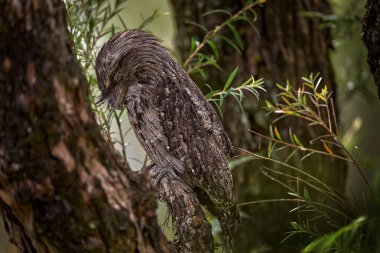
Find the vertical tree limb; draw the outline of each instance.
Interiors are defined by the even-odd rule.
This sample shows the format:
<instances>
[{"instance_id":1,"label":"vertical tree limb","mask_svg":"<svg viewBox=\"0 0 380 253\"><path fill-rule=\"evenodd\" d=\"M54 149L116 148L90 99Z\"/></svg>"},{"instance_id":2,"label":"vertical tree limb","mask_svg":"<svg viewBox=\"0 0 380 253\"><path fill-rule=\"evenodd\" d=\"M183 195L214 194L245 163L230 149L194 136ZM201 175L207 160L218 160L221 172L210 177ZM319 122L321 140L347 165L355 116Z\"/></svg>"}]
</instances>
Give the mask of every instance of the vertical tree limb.
<instances>
[{"instance_id":1,"label":"vertical tree limb","mask_svg":"<svg viewBox=\"0 0 380 253\"><path fill-rule=\"evenodd\" d=\"M195 252L210 253L214 252L213 238L211 232L211 225L207 220L199 202L193 190L185 183L177 178L173 178L169 173L168 176L162 178L156 190L159 194L161 199L167 204L170 211L175 220L176 232L176 240L174 243L175 248L182 253L193 253Z\"/></svg>"},{"instance_id":2,"label":"vertical tree limb","mask_svg":"<svg viewBox=\"0 0 380 253\"><path fill-rule=\"evenodd\" d=\"M0 211L4 219L12 240L22 252L147 252L175 252L168 244L161 232L156 220L156 202L147 178L133 175L128 169L123 167L116 155L111 152L101 135L87 101L87 83L73 54L71 42L68 37L65 6L59 0L51 1L3 0L0 4L0 191Z\"/></svg>"},{"instance_id":3,"label":"vertical tree limb","mask_svg":"<svg viewBox=\"0 0 380 253\"><path fill-rule=\"evenodd\" d=\"M379 99L380 97L380 2L373 0L367 0L366 8L366 12L363 18L363 24L362 28L363 34L363 40L368 50L368 58L367 60L371 70L372 74L374 75L375 83L377 86Z\"/></svg>"}]
</instances>

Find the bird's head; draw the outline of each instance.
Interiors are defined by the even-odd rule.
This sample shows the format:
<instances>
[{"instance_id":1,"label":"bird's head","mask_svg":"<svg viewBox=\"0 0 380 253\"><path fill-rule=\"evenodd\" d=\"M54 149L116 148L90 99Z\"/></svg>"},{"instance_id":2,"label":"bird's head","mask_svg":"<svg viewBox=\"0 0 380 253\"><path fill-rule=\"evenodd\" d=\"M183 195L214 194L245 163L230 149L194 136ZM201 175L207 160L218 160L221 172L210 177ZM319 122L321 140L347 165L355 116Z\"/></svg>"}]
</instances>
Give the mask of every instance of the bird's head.
<instances>
[{"instance_id":1,"label":"bird's head","mask_svg":"<svg viewBox=\"0 0 380 253\"><path fill-rule=\"evenodd\" d=\"M137 81L141 81L136 73L142 73L141 69L147 64L145 59L149 59L150 53L153 58L157 48L163 48L159 43L155 36L149 33L136 29L133 29L118 33L112 37L109 41L104 44L98 54L96 60L95 69L98 81L98 85L101 92L101 95L98 103L106 102L114 108L121 109L125 103L126 93L130 84Z\"/></svg>"}]
</instances>

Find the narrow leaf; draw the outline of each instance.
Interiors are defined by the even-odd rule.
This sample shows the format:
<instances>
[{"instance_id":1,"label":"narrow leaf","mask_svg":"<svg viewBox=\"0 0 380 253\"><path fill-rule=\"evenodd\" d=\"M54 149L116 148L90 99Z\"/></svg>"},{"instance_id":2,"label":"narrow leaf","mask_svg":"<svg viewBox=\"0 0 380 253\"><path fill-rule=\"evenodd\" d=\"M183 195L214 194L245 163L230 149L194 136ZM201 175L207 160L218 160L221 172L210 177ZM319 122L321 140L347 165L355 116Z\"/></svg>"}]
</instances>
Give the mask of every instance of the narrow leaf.
<instances>
[{"instance_id":1,"label":"narrow leaf","mask_svg":"<svg viewBox=\"0 0 380 253\"><path fill-rule=\"evenodd\" d=\"M334 154L325 141L323 141L323 146L326 151L331 155L335 155Z\"/></svg>"},{"instance_id":2,"label":"narrow leaf","mask_svg":"<svg viewBox=\"0 0 380 253\"><path fill-rule=\"evenodd\" d=\"M311 200L310 194L309 193L306 187L304 187L304 198L307 200Z\"/></svg>"},{"instance_id":3,"label":"narrow leaf","mask_svg":"<svg viewBox=\"0 0 380 253\"><path fill-rule=\"evenodd\" d=\"M213 41L209 40L208 39L207 43L213 52L217 60L218 58L219 60L219 53L216 45Z\"/></svg>"},{"instance_id":4,"label":"narrow leaf","mask_svg":"<svg viewBox=\"0 0 380 253\"><path fill-rule=\"evenodd\" d=\"M206 33L208 33L208 31L206 27L195 22L189 21L188 21L184 23L189 24L195 26L199 28Z\"/></svg>"},{"instance_id":5,"label":"narrow leaf","mask_svg":"<svg viewBox=\"0 0 380 253\"><path fill-rule=\"evenodd\" d=\"M275 130L275 134L278 139L282 141L282 139L278 130L276 126L275 125L274 132Z\"/></svg>"},{"instance_id":6,"label":"narrow leaf","mask_svg":"<svg viewBox=\"0 0 380 253\"><path fill-rule=\"evenodd\" d=\"M241 38L240 34L237 30L231 23L228 22L226 23L227 25L231 31L240 49L243 49L244 48L244 44Z\"/></svg>"},{"instance_id":7,"label":"narrow leaf","mask_svg":"<svg viewBox=\"0 0 380 253\"><path fill-rule=\"evenodd\" d=\"M203 13L202 16L205 16L216 13L220 13L225 14L229 16L232 16L232 14L226 10L220 9L216 9L214 10L213 10Z\"/></svg>"},{"instance_id":8,"label":"narrow leaf","mask_svg":"<svg viewBox=\"0 0 380 253\"><path fill-rule=\"evenodd\" d=\"M228 38L222 35L218 35L219 39L220 38L232 47L237 52L240 54L242 54L242 52L238 46Z\"/></svg>"},{"instance_id":9,"label":"narrow leaf","mask_svg":"<svg viewBox=\"0 0 380 253\"><path fill-rule=\"evenodd\" d=\"M294 140L299 146L304 147L296 135L297 134L293 134L293 138Z\"/></svg>"},{"instance_id":10,"label":"narrow leaf","mask_svg":"<svg viewBox=\"0 0 380 253\"><path fill-rule=\"evenodd\" d=\"M224 85L223 91L226 91L227 89L230 85L235 77L236 74L238 70L238 67L236 67L231 73L226 82Z\"/></svg>"},{"instance_id":11,"label":"narrow leaf","mask_svg":"<svg viewBox=\"0 0 380 253\"><path fill-rule=\"evenodd\" d=\"M190 53L193 53L196 47L196 41L193 36L191 39L191 44Z\"/></svg>"}]
</instances>

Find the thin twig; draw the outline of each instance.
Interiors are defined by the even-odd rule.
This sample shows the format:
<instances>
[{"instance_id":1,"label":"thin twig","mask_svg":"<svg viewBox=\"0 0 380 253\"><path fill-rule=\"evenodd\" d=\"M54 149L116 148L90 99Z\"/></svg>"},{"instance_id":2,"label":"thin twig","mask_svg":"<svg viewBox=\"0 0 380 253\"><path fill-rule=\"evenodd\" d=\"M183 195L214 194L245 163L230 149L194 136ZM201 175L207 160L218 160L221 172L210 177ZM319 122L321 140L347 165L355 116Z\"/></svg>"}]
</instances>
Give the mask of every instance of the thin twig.
<instances>
[{"instance_id":1,"label":"thin twig","mask_svg":"<svg viewBox=\"0 0 380 253\"><path fill-rule=\"evenodd\" d=\"M364 173L357 161L353 157L352 155L345 146L341 142L338 136L332 131L324 124L322 124L322 126L334 139L334 140L340 144L342 149L344 152L352 162L352 163L359 173L369 190L373 198L374 196L374 194L371 187L370 186L369 182L364 174Z\"/></svg>"},{"instance_id":2,"label":"thin twig","mask_svg":"<svg viewBox=\"0 0 380 253\"><path fill-rule=\"evenodd\" d=\"M300 181L307 185L318 192L336 202L344 205L354 211L356 211L354 207L347 200L340 196L338 192L333 191L329 190L325 190L311 183L300 177L293 176L286 173L285 173L271 169L267 167L263 167L264 169L276 174L287 177L293 179L297 181L297 183Z\"/></svg>"},{"instance_id":3,"label":"thin twig","mask_svg":"<svg viewBox=\"0 0 380 253\"><path fill-rule=\"evenodd\" d=\"M207 33L203 40L184 62L183 66L185 69L190 62L199 52L207 43L210 39L211 39L217 34L228 24L229 20L232 20L238 17L242 14L246 12L250 9L257 5L259 5L262 1L258 0L246 6L237 12L227 20L222 23L223 24L218 25L212 30Z\"/></svg>"},{"instance_id":4,"label":"thin twig","mask_svg":"<svg viewBox=\"0 0 380 253\"><path fill-rule=\"evenodd\" d=\"M335 208L325 204L312 201L303 199L304 198L298 198L297 201L305 203L309 203L308 204L313 206L314 205L314 209L320 213L320 214L324 215L327 219L332 220L331 217L317 208L315 206L320 206L335 212L350 220L350 217L349 217L345 214L339 210ZM262 168L260 168L260 169L264 175L265 176L274 181L278 183L287 189L291 192L294 192L294 189L286 185L277 179L273 177L267 173L264 172ZM301 197L303 196L297 195Z\"/></svg>"},{"instance_id":5,"label":"thin twig","mask_svg":"<svg viewBox=\"0 0 380 253\"><path fill-rule=\"evenodd\" d=\"M281 165L291 169L300 173L310 178L314 181L318 183L324 187L328 190L332 192L334 192L329 186L317 178L305 172L298 168L282 162L280 161L275 160L271 158L260 155L241 148L235 148L239 151L244 152L247 154L245 155L250 155L258 158L259 159L267 160Z\"/></svg>"},{"instance_id":6,"label":"thin twig","mask_svg":"<svg viewBox=\"0 0 380 253\"><path fill-rule=\"evenodd\" d=\"M282 141L272 138L257 132L253 130L248 130L251 132L265 139L275 142L291 147L299 149L303 151L307 151L320 154L322 155L331 156L338 159L351 163L355 163L353 161L344 157L326 152L314 149L302 147L297 145Z\"/></svg>"}]
</instances>

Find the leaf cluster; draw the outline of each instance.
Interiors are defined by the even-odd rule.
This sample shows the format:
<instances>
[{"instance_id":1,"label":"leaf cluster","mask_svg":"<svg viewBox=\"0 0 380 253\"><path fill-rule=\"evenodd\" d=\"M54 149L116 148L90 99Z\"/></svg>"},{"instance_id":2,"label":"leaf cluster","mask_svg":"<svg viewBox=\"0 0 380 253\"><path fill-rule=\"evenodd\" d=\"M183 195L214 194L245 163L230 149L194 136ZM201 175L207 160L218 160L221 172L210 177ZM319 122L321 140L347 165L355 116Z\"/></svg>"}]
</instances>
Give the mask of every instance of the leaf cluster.
<instances>
[{"instance_id":1,"label":"leaf cluster","mask_svg":"<svg viewBox=\"0 0 380 253\"><path fill-rule=\"evenodd\" d=\"M118 147L125 162L127 157L126 150L127 143L126 138L127 133L132 129L130 128L125 130L122 121L124 109L119 111L105 105L101 105L97 103L99 93L98 85L94 69L97 52L99 51L101 44L116 33L127 29L127 26L120 15L124 8L127 0L118 0L114 1L102 0L77 1L65 0L68 15L69 31L71 35L77 59L83 69L88 81L90 91L88 99L94 112L101 131L104 137L109 143L111 148ZM142 16L142 21L138 29L143 29L161 15L157 8L146 18ZM116 126L116 132L111 128L114 123ZM114 25L116 21L119 21L119 26Z\"/></svg>"},{"instance_id":2,"label":"leaf cluster","mask_svg":"<svg viewBox=\"0 0 380 253\"><path fill-rule=\"evenodd\" d=\"M213 67L222 72L222 68L217 64L221 57L220 51L218 47L223 42L233 48L237 53L241 54L244 49L244 42L239 31L235 26L237 22L247 22L255 29L253 22L256 20L256 14L254 7L262 4L266 1L247 1L246 6L234 14L226 10L220 9L210 11L203 14L203 16L214 15L223 15L227 17L222 23L209 30L206 27L194 22L187 22L201 29L205 34L201 42L194 37L191 38L189 57L184 61L183 66L189 74L193 74L197 73L205 79L207 79L206 70L207 67ZM263 79L256 80L252 75L243 83L235 87L231 87L232 82L237 74L238 68L237 66L230 74L226 81L222 90L213 88L215 85L204 84L210 91L206 96L207 99L214 104L221 114L221 106L225 100L226 97L231 95L235 98L242 111L243 109L242 104L244 96L244 90L252 94L258 99L259 95L258 90L266 91L263 87ZM228 28L231 33L233 38L229 38L221 33L224 28ZM204 53L203 50L207 46L211 50L211 54Z\"/></svg>"},{"instance_id":3,"label":"leaf cluster","mask_svg":"<svg viewBox=\"0 0 380 253\"><path fill-rule=\"evenodd\" d=\"M337 125L332 94L322 82L322 78L312 74L307 78L302 78L303 82L299 89L294 89L288 82L285 86L277 84L279 92L272 101L266 101L265 109L274 116L273 124L286 118L297 118L306 122L310 128L321 128L324 133L306 143L302 143L295 133L289 128L287 138L281 135L281 131L275 126L270 127L269 136L253 131L252 132L268 142L267 157L245 150L240 150L244 157L269 161L275 165L271 168L263 166L259 169L266 177L282 186L291 198L283 199L260 200L239 204L244 205L258 204L268 202L292 202L297 205L289 212L297 212L298 221L291 222L291 227L283 242L296 235L306 235L312 242L302 252L349 252L344 250L354 247L360 252L374 246L373 235L366 235L366 229L379 232L368 221L379 223L377 216L369 215L365 207L368 201L374 195L367 179L358 163L351 153L344 145L344 136L340 134ZM363 191L363 203L359 203L354 199L349 199L321 180L299 168L290 164L290 158L296 154L301 154L300 162L311 156L324 156L341 160L357 169L368 188L369 197ZM285 149L290 149L289 155L282 161L275 154ZM327 234L320 229L320 224L328 225L331 232ZM316 198L316 193L323 198ZM279 166L286 170L278 170ZM309 214L305 217L301 214Z\"/></svg>"}]
</instances>

